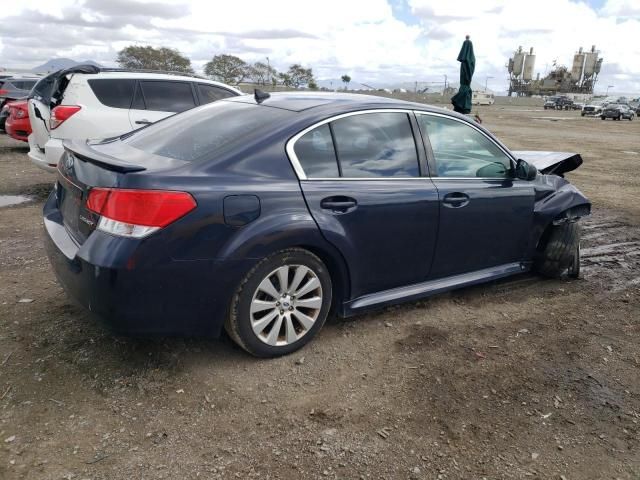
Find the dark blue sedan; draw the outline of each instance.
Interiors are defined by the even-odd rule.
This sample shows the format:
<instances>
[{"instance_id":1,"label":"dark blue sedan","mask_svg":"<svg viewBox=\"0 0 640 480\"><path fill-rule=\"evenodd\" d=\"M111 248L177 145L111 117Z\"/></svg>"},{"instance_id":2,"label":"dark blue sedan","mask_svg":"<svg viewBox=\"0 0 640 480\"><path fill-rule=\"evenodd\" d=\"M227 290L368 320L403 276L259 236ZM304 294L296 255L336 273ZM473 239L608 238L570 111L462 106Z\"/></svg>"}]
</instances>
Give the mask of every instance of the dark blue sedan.
<instances>
[{"instance_id":1,"label":"dark blue sedan","mask_svg":"<svg viewBox=\"0 0 640 480\"><path fill-rule=\"evenodd\" d=\"M424 105L362 95L289 93L268 95L257 92L255 96L241 96L200 107L115 139L69 143L58 167L57 183L44 208L47 251L57 276L69 295L122 333L218 336L224 328L238 344L253 355L269 357L290 353L307 343L322 326L330 311L346 316L534 269L547 276L578 275L580 259L578 219L590 212L590 202L562 176L583 162L579 154L546 152L512 152L471 118Z\"/></svg>"}]
</instances>

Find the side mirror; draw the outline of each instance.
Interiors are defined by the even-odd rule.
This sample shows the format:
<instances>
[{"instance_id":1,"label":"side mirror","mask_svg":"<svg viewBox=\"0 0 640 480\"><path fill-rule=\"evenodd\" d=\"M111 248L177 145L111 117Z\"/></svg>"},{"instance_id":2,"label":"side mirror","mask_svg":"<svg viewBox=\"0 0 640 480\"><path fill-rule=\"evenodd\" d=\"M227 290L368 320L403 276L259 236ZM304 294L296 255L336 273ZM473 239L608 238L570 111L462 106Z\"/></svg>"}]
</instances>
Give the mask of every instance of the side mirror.
<instances>
[{"instance_id":1,"label":"side mirror","mask_svg":"<svg viewBox=\"0 0 640 480\"><path fill-rule=\"evenodd\" d=\"M515 172L515 177L519 179L524 180L530 181L535 179L537 175L537 168L534 166L519 158L516 163Z\"/></svg>"}]
</instances>

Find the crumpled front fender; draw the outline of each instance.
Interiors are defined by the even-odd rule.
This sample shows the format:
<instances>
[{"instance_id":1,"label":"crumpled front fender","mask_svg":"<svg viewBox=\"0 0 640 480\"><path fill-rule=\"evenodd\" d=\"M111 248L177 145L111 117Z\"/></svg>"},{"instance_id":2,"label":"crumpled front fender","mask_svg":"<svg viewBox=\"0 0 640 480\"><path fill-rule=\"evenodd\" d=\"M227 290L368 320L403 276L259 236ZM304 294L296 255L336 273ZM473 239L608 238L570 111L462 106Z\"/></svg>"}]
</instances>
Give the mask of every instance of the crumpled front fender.
<instances>
[{"instance_id":1,"label":"crumpled front fender","mask_svg":"<svg viewBox=\"0 0 640 480\"><path fill-rule=\"evenodd\" d=\"M550 225L569 221L570 222L576 221L580 218L589 215L591 211L591 202L580 190L563 178L555 175L539 175L535 182L534 226L531 238L532 242L531 247L535 249L545 229Z\"/></svg>"}]
</instances>

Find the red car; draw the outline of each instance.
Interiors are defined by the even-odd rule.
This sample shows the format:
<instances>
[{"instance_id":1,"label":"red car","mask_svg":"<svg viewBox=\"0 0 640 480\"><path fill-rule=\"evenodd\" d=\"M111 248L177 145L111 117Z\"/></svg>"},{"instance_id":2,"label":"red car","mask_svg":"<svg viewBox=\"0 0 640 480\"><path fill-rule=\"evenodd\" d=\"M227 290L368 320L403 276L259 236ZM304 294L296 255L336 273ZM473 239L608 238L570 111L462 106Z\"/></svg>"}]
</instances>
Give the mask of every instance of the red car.
<instances>
[{"instance_id":1,"label":"red car","mask_svg":"<svg viewBox=\"0 0 640 480\"><path fill-rule=\"evenodd\" d=\"M28 112L28 104L26 100L17 100L8 104L9 108L9 114L5 124L5 130L8 135L17 140L28 142L28 136L32 133Z\"/></svg>"}]
</instances>

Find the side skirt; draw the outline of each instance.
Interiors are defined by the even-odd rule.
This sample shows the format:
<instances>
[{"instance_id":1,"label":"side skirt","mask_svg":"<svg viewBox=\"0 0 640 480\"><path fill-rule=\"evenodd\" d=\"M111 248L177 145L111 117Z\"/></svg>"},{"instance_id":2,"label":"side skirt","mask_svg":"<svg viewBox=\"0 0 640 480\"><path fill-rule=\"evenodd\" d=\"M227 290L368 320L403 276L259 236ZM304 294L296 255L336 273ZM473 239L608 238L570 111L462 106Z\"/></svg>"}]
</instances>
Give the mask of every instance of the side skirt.
<instances>
[{"instance_id":1,"label":"side skirt","mask_svg":"<svg viewBox=\"0 0 640 480\"><path fill-rule=\"evenodd\" d=\"M344 303L342 312L345 317L395 304L419 299L460 288L490 281L520 273L528 272L531 268L531 263L515 262L453 276L428 281L417 284L387 290L366 295Z\"/></svg>"}]
</instances>

